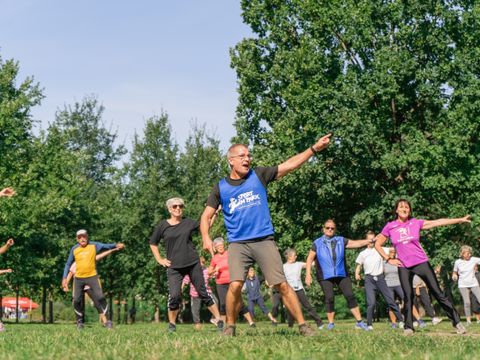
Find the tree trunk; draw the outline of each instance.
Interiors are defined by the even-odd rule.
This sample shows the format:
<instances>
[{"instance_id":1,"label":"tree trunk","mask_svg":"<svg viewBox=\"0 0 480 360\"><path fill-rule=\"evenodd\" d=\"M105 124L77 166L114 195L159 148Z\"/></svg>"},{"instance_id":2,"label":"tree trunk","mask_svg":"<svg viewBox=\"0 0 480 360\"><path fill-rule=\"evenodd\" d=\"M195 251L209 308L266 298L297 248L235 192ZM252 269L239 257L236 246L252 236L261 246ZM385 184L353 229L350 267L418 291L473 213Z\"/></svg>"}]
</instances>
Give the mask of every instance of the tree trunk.
<instances>
[{"instance_id":1,"label":"tree trunk","mask_svg":"<svg viewBox=\"0 0 480 360\"><path fill-rule=\"evenodd\" d=\"M42 289L42 304L41 302L42 310L42 323L46 323L47 313L46 306L46 302L47 294L46 289L44 286Z\"/></svg>"},{"instance_id":2,"label":"tree trunk","mask_svg":"<svg viewBox=\"0 0 480 360\"><path fill-rule=\"evenodd\" d=\"M113 317L113 296L111 292L109 295L109 307L108 316L108 320L112 321Z\"/></svg>"},{"instance_id":3,"label":"tree trunk","mask_svg":"<svg viewBox=\"0 0 480 360\"><path fill-rule=\"evenodd\" d=\"M132 306L130 312L130 323L133 324L135 323L136 319L136 303L135 294L132 298Z\"/></svg>"},{"instance_id":4,"label":"tree trunk","mask_svg":"<svg viewBox=\"0 0 480 360\"><path fill-rule=\"evenodd\" d=\"M155 323L159 323L160 321L160 309L157 302L155 304L155 308L154 319Z\"/></svg>"},{"instance_id":5,"label":"tree trunk","mask_svg":"<svg viewBox=\"0 0 480 360\"><path fill-rule=\"evenodd\" d=\"M129 315L128 306L128 301L125 301L124 308L124 314L123 316L125 325L126 324L128 324L128 313Z\"/></svg>"},{"instance_id":6,"label":"tree trunk","mask_svg":"<svg viewBox=\"0 0 480 360\"><path fill-rule=\"evenodd\" d=\"M121 320L121 303L120 296L118 296L117 309L117 323L120 324Z\"/></svg>"},{"instance_id":7,"label":"tree trunk","mask_svg":"<svg viewBox=\"0 0 480 360\"><path fill-rule=\"evenodd\" d=\"M48 302L49 304L49 321L47 321L51 324L55 323L54 322L53 303L53 301L51 295L52 294L50 294Z\"/></svg>"}]
</instances>

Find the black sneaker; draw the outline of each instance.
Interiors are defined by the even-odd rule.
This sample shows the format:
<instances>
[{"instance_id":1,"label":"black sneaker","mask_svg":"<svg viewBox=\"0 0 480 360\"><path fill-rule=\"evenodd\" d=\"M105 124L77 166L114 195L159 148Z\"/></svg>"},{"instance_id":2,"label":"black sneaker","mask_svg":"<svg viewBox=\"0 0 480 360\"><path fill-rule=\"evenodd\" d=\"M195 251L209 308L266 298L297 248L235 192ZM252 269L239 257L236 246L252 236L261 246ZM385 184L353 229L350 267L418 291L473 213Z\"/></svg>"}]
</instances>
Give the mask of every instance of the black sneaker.
<instances>
[{"instance_id":1,"label":"black sneaker","mask_svg":"<svg viewBox=\"0 0 480 360\"><path fill-rule=\"evenodd\" d=\"M271 321L272 326L276 327L278 324L276 321Z\"/></svg>"},{"instance_id":2,"label":"black sneaker","mask_svg":"<svg viewBox=\"0 0 480 360\"><path fill-rule=\"evenodd\" d=\"M236 327L233 325L228 325L221 334L224 336L232 337L236 336Z\"/></svg>"},{"instance_id":3,"label":"black sneaker","mask_svg":"<svg viewBox=\"0 0 480 360\"><path fill-rule=\"evenodd\" d=\"M169 329L167 329L169 333L173 333L176 332L176 324L170 323L169 322L168 328Z\"/></svg>"},{"instance_id":4,"label":"black sneaker","mask_svg":"<svg viewBox=\"0 0 480 360\"><path fill-rule=\"evenodd\" d=\"M256 328L256 324L254 322L250 324L250 328Z\"/></svg>"},{"instance_id":5,"label":"black sneaker","mask_svg":"<svg viewBox=\"0 0 480 360\"><path fill-rule=\"evenodd\" d=\"M82 330L84 329L84 325L83 321L77 321L77 328L78 330Z\"/></svg>"},{"instance_id":6,"label":"black sneaker","mask_svg":"<svg viewBox=\"0 0 480 360\"><path fill-rule=\"evenodd\" d=\"M224 329L224 321L222 320L218 320L217 325L216 323L217 328L219 331L223 331Z\"/></svg>"}]
</instances>

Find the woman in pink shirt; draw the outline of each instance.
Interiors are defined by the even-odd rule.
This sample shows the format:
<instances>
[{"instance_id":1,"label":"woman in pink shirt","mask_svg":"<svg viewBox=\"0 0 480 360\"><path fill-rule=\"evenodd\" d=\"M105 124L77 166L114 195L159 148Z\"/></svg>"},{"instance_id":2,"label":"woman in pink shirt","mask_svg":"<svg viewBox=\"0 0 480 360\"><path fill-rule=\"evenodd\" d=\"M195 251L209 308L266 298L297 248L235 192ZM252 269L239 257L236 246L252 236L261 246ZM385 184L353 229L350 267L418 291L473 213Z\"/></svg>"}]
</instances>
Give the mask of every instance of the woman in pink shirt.
<instances>
[{"instance_id":1,"label":"woman in pink shirt","mask_svg":"<svg viewBox=\"0 0 480 360\"><path fill-rule=\"evenodd\" d=\"M386 262L399 267L399 275L402 288L405 294L405 323L404 334L409 335L413 334L413 322L412 309L414 297L413 286L413 279L414 275L418 275L426 284L430 292L436 299L446 312L458 334L463 334L466 332L464 327L460 322L460 317L452 304L442 292L439 285L433 269L420 243L420 231L431 229L435 227L442 226L465 223L471 223L470 216L452 219L424 220L417 219L412 217L412 209L410 203L404 199L398 199L395 205L394 212L395 220L386 224L381 233L376 238L376 249ZM382 248L389 237L397 252L397 258L395 259L389 257Z\"/></svg>"},{"instance_id":2,"label":"woman in pink shirt","mask_svg":"<svg viewBox=\"0 0 480 360\"><path fill-rule=\"evenodd\" d=\"M212 259L208 271L208 275L216 277L216 286L219 303L219 309L221 317L225 322L226 316L226 296L230 282L230 277L228 263L228 252L225 248L224 239L220 237L214 240L213 243L215 254ZM242 301L240 312L248 322L250 326L254 327L255 325L248 309Z\"/></svg>"}]
</instances>

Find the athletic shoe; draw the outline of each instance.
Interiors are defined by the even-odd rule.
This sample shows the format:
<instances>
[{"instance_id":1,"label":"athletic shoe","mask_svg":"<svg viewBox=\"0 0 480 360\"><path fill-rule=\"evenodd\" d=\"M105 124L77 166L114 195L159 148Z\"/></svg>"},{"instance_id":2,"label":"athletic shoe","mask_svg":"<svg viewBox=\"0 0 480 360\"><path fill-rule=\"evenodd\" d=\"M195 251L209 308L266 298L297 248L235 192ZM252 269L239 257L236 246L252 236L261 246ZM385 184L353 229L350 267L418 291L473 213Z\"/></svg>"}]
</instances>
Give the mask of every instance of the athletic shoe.
<instances>
[{"instance_id":1,"label":"athletic shoe","mask_svg":"<svg viewBox=\"0 0 480 360\"><path fill-rule=\"evenodd\" d=\"M426 322L422 320L418 320L418 324L419 328L424 328L428 325L427 324Z\"/></svg>"},{"instance_id":2,"label":"athletic shoe","mask_svg":"<svg viewBox=\"0 0 480 360\"><path fill-rule=\"evenodd\" d=\"M110 330L113 329L113 324L111 320L108 320L104 325L106 328Z\"/></svg>"},{"instance_id":3,"label":"athletic shoe","mask_svg":"<svg viewBox=\"0 0 480 360\"><path fill-rule=\"evenodd\" d=\"M253 322L249 325L250 327L251 328L256 328L256 324Z\"/></svg>"},{"instance_id":4,"label":"athletic shoe","mask_svg":"<svg viewBox=\"0 0 480 360\"><path fill-rule=\"evenodd\" d=\"M403 335L406 336L412 336L414 333L413 329L406 328L405 330L404 328Z\"/></svg>"},{"instance_id":5,"label":"athletic shoe","mask_svg":"<svg viewBox=\"0 0 480 360\"><path fill-rule=\"evenodd\" d=\"M374 326L371 325L367 326L367 327L369 331L373 331L373 327Z\"/></svg>"},{"instance_id":6,"label":"athletic shoe","mask_svg":"<svg viewBox=\"0 0 480 360\"><path fill-rule=\"evenodd\" d=\"M324 326L323 322L319 322L318 324L317 322L317 327L320 331L321 330L325 327Z\"/></svg>"},{"instance_id":7,"label":"athletic shoe","mask_svg":"<svg viewBox=\"0 0 480 360\"><path fill-rule=\"evenodd\" d=\"M84 325L83 321L79 320L78 322L77 320L77 329L80 330L84 329Z\"/></svg>"},{"instance_id":8,"label":"athletic shoe","mask_svg":"<svg viewBox=\"0 0 480 360\"><path fill-rule=\"evenodd\" d=\"M360 330L370 331L369 327L362 321L364 320L359 320L361 321L357 321L355 325L355 329Z\"/></svg>"},{"instance_id":9,"label":"athletic shoe","mask_svg":"<svg viewBox=\"0 0 480 360\"><path fill-rule=\"evenodd\" d=\"M218 322L218 319L216 319L212 317L211 319L210 317L210 322L214 325L216 326Z\"/></svg>"},{"instance_id":10,"label":"athletic shoe","mask_svg":"<svg viewBox=\"0 0 480 360\"><path fill-rule=\"evenodd\" d=\"M300 334L307 337L314 336L315 334L315 330L310 327L306 324L305 323L299 326L299 330Z\"/></svg>"},{"instance_id":11,"label":"athletic shoe","mask_svg":"<svg viewBox=\"0 0 480 360\"><path fill-rule=\"evenodd\" d=\"M472 325L472 322L471 321L467 321L465 326L468 327Z\"/></svg>"},{"instance_id":12,"label":"athletic shoe","mask_svg":"<svg viewBox=\"0 0 480 360\"><path fill-rule=\"evenodd\" d=\"M418 327L419 326L419 322L418 321L414 321L413 323L413 327ZM422 321L421 319L420 321Z\"/></svg>"},{"instance_id":13,"label":"athletic shoe","mask_svg":"<svg viewBox=\"0 0 480 360\"><path fill-rule=\"evenodd\" d=\"M169 324L167 330L169 333L173 333L176 332L176 324L170 323Z\"/></svg>"},{"instance_id":14,"label":"athletic shoe","mask_svg":"<svg viewBox=\"0 0 480 360\"><path fill-rule=\"evenodd\" d=\"M271 321L272 326L276 327L278 324L276 321Z\"/></svg>"},{"instance_id":15,"label":"athletic shoe","mask_svg":"<svg viewBox=\"0 0 480 360\"><path fill-rule=\"evenodd\" d=\"M438 325L443 319L437 317L433 317L432 320L432 324L434 325Z\"/></svg>"},{"instance_id":16,"label":"athletic shoe","mask_svg":"<svg viewBox=\"0 0 480 360\"><path fill-rule=\"evenodd\" d=\"M477 321L477 324L480 324L480 319L477 319L476 323Z\"/></svg>"},{"instance_id":17,"label":"athletic shoe","mask_svg":"<svg viewBox=\"0 0 480 360\"><path fill-rule=\"evenodd\" d=\"M397 329L397 323L392 323L391 326L392 329Z\"/></svg>"},{"instance_id":18,"label":"athletic shoe","mask_svg":"<svg viewBox=\"0 0 480 360\"><path fill-rule=\"evenodd\" d=\"M222 320L218 320L216 325L218 330L221 331L225 330L224 329L224 321Z\"/></svg>"},{"instance_id":19,"label":"athletic shoe","mask_svg":"<svg viewBox=\"0 0 480 360\"><path fill-rule=\"evenodd\" d=\"M464 326L460 323L459 323L455 326L456 328L456 333L462 335L462 334L466 334L467 331L466 330Z\"/></svg>"},{"instance_id":20,"label":"athletic shoe","mask_svg":"<svg viewBox=\"0 0 480 360\"><path fill-rule=\"evenodd\" d=\"M398 324L398 327L401 329L405 328L404 327L404 322L400 321Z\"/></svg>"},{"instance_id":21,"label":"athletic shoe","mask_svg":"<svg viewBox=\"0 0 480 360\"><path fill-rule=\"evenodd\" d=\"M333 330L335 326L335 324L333 323L329 323L327 326L327 330Z\"/></svg>"},{"instance_id":22,"label":"athletic shoe","mask_svg":"<svg viewBox=\"0 0 480 360\"><path fill-rule=\"evenodd\" d=\"M228 325L223 331L221 334L223 335L221 336L227 336L232 337L236 336L236 327L233 325Z\"/></svg>"}]
</instances>

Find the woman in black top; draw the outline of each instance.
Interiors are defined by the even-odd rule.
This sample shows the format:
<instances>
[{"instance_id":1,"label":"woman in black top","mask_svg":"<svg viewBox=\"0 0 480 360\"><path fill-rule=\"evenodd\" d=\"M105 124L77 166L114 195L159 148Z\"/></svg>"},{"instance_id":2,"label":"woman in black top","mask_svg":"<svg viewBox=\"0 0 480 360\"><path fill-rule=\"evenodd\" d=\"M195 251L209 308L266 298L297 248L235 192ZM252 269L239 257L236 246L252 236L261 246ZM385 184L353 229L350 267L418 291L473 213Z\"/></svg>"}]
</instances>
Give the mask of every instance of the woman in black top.
<instances>
[{"instance_id":1,"label":"woman in black top","mask_svg":"<svg viewBox=\"0 0 480 360\"><path fill-rule=\"evenodd\" d=\"M172 198L165 202L171 217L167 220L162 220L158 225L149 241L150 247L155 258L160 265L167 268L167 275L169 291L168 306L168 311L169 325L168 330L172 332L176 330L176 320L179 310L181 302L181 287L182 281L185 275L189 275L191 282L197 291L202 301L208 308L217 322L217 327L223 330L223 322L220 318L218 308L211 296L207 292L199 257L192 241L192 233L199 230L199 221L183 218L184 201L180 198ZM161 239L163 239L166 251L166 257L163 259L159 252L158 245Z\"/></svg>"}]
</instances>

